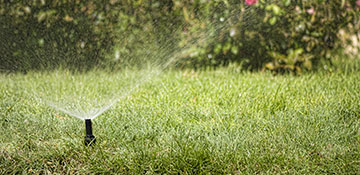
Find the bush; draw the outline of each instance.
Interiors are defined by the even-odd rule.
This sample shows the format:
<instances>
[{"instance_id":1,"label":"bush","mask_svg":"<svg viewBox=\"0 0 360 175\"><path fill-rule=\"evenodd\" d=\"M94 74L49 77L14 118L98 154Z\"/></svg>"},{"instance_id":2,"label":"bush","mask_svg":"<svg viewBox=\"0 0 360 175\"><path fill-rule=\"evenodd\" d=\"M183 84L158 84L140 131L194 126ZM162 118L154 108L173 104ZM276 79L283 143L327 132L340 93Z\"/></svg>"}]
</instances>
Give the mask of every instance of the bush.
<instances>
[{"instance_id":1,"label":"bush","mask_svg":"<svg viewBox=\"0 0 360 175\"><path fill-rule=\"evenodd\" d=\"M211 65L226 64L233 61L237 61L242 62L245 67L252 69L259 69L263 68L278 71L283 71L300 72L305 69L310 70L316 67L321 60L326 60L331 61L331 53L342 47L338 34L340 30L345 30L350 26L357 26L357 32L359 28L359 11L360 1L351 0L333 1L326 1L322 0L312 1L297 1L284 0L280 1L261 1L255 5L249 7L243 2L236 4L235 1L226 5L226 10L223 14L229 20L225 21L228 29L221 31L216 40L202 47L196 47L198 53L202 53L197 56L192 61L200 65L207 64Z\"/></svg>"},{"instance_id":2,"label":"bush","mask_svg":"<svg viewBox=\"0 0 360 175\"><path fill-rule=\"evenodd\" d=\"M57 0L49 2L41 1L10 1L0 0L0 35L1 69L11 70L50 69L62 66L86 70L103 63L110 65L122 64L137 57L143 59L158 59L162 62L177 52L181 52L180 57L185 58L178 64L182 67L200 67L225 65L231 62L240 62L244 67L255 70L268 69L282 72L286 71L297 72L314 69L322 59L330 61L331 53L342 47L338 33L350 28L357 33L358 28L360 0L327 1L323 0L310 1L290 0L265 1L249 0L256 4L248 5L244 1L231 0L201 1L203 0L185 1L180 0L124 1L115 0L107 1L75 1L69 0L63 1ZM121 55L115 63L112 53L116 49Z\"/></svg>"},{"instance_id":3,"label":"bush","mask_svg":"<svg viewBox=\"0 0 360 175\"><path fill-rule=\"evenodd\" d=\"M113 4L112 1L62 1L58 0L52 1L8 1L2 0L0 7L0 36L0 50L1 54L0 59L1 65L0 69L4 70L19 71L26 71L32 69L53 69L61 66L70 68L74 68L88 69L100 62L102 57L109 51L114 43L114 24L117 20L116 8L111 8Z\"/></svg>"}]
</instances>

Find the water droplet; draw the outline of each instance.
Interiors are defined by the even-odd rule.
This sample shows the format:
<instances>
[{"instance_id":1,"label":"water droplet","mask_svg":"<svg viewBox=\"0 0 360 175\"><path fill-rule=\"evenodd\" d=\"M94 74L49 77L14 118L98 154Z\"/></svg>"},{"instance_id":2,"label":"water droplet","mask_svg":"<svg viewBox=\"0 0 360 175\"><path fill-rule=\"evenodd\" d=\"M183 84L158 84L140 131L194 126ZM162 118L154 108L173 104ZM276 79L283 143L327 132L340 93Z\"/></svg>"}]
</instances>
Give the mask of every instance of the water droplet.
<instances>
[{"instance_id":1,"label":"water droplet","mask_svg":"<svg viewBox=\"0 0 360 175\"><path fill-rule=\"evenodd\" d=\"M115 56L114 60L119 60L120 59L120 55L119 50L116 50L115 52Z\"/></svg>"},{"instance_id":2,"label":"water droplet","mask_svg":"<svg viewBox=\"0 0 360 175\"><path fill-rule=\"evenodd\" d=\"M304 31L305 28L304 25L301 24L299 25L294 29L297 31Z\"/></svg>"},{"instance_id":3,"label":"water droplet","mask_svg":"<svg viewBox=\"0 0 360 175\"><path fill-rule=\"evenodd\" d=\"M44 39L40 39L38 42L40 46L43 46L44 44Z\"/></svg>"},{"instance_id":4,"label":"water droplet","mask_svg":"<svg viewBox=\"0 0 360 175\"><path fill-rule=\"evenodd\" d=\"M193 52L188 56L193 57L194 57L198 55L198 52Z\"/></svg>"},{"instance_id":5,"label":"water droplet","mask_svg":"<svg viewBox=\"0 0 360 175\"><path fill-rule=\"evenodd\" d=\"M230 35L231 37L235 36L236 32L236 29L232 28L230 31Z\"/></svg>"},{"instance_id":6,"label":"water droplet","mask_svg":"<svg viewBox=\"0 0 360 175\"><path fill-rule=\"evenodd\" d=\"M83 49L85 46L85 42L82 41L80 45L81 48Z\"/></svg>"}]
</instances>

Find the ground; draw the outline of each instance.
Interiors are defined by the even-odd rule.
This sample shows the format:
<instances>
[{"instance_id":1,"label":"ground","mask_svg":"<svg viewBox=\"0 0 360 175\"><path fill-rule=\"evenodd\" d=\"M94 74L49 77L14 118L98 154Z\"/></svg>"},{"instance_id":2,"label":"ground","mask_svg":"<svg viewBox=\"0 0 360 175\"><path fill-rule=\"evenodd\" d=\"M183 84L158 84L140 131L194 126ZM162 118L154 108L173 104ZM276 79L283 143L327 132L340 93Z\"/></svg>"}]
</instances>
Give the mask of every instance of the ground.
<instances>
[{"instance_id":1,"label":"ground","mask_svg":"<svg viewBox=\"0 0 360 175\"><path fill-rule=\"evenodd\" d=\"M143 84L104 113L93 120L94 134L97 138L97 144L92 147L84 147L85 126L83 121L55 109L38 99L29 97L26 90L43 80L49 78L49 74L39 73L0 75L0 174L30 173L72 174L76 173L85 174L93 173L120 174L173 174L177 173L188 174L328 174L360 174L360 73L356 71L323 71L315 73L305 73L301 76L285 75L275 75L265 72L253 73L231 69L221 69L202 71L167 71Z\"/></svg>"}]
</instances>

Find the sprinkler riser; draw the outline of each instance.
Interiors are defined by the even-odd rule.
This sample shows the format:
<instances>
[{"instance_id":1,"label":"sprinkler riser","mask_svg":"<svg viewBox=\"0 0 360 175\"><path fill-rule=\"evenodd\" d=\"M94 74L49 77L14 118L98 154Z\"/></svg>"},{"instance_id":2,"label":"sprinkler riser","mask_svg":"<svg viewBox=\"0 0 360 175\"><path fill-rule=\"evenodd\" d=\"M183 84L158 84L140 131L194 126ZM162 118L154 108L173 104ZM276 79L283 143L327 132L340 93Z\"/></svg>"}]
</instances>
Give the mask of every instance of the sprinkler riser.
<instances>
[{"instance_id":1,"label":"sprinkler riser","mask_svg":"<svg viewBox=\"0 0 360 175\"><path fill-rule=\"evenodd\" d=\"M96 139L92 132L92 126L91 119L86 119L85 122L86 131L86 135L84 141L85 145L88 146L94 145L96 143Z\"/></svg>"}]
</instances>

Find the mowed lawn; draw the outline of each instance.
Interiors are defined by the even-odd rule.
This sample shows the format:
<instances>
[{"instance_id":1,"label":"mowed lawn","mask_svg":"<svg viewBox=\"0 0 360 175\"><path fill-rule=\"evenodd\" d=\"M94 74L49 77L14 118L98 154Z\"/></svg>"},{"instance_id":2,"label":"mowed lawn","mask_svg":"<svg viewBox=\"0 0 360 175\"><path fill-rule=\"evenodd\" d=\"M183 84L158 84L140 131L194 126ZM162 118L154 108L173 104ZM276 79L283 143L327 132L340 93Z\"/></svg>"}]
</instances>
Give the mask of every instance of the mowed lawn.
<instances>
[{"instance_id":1,"label":"mowed lawn","mask_svg":"<svg viewBox=\"0 0 360 175\"><path fill-rule=\"evenodd\" d=\"M167 71L142 85L103 114L93 120L93 129L98 143L92 147L85 147L83 141L85 134L84 121L60 112L29 96L26 90L31 84L50 78L51 74L44 74L43 79L40 73L0 75L0 174L46 174L89 174L93 173L116 174L270 174L360 174L360 72L337 73L323 72L298 76L286 75L273 75L269 73L260 73L238 72L234 68L208 71ZM103 78L94 76L100 84Z\"/></svg>"}]
</instances>

